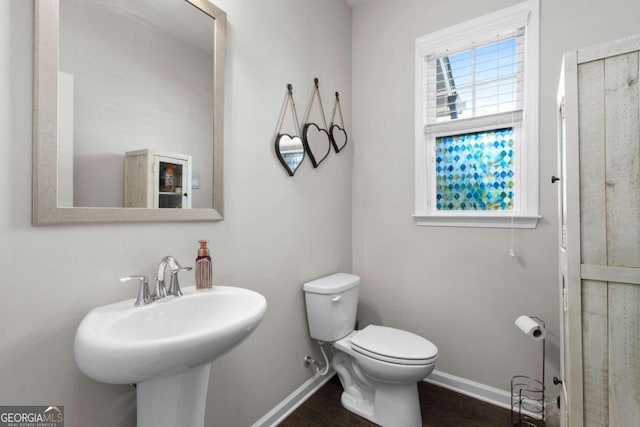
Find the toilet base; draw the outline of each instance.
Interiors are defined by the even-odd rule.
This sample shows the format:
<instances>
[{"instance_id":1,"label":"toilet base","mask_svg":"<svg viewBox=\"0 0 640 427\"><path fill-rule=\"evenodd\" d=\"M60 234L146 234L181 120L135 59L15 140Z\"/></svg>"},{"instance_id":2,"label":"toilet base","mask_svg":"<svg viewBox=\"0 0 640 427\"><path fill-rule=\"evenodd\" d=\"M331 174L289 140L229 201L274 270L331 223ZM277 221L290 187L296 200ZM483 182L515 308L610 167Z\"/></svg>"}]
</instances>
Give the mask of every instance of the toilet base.
<instances>
[{"instance_id":1,"label":"toilet base","mask_svg":"<svg viewBox=\"0 0 640 427\"><path fill-rule=\"evenodd\" d=\"M363 374L357 363L348 355L338 350L334 355L333 365L338 375L344 390L341 396L341 402L344 408L383 427L422 427L422 422L418 392L416 382L405 384L396 384L377 381Z\"/></svg>"},{"instance_id":2,"label":"toilet base","mask_svg":"<svg viewBox=\"0 0 640 427\"><path fill-rule=\"evenodd\" d=\"M409 385L382 385L374 391L374 402L356 398L346 392L342 392L341 401L344 408L358 415L384 427L422 427L422 422L417 387L416 383Z\"/></svg>"}]
</instances>

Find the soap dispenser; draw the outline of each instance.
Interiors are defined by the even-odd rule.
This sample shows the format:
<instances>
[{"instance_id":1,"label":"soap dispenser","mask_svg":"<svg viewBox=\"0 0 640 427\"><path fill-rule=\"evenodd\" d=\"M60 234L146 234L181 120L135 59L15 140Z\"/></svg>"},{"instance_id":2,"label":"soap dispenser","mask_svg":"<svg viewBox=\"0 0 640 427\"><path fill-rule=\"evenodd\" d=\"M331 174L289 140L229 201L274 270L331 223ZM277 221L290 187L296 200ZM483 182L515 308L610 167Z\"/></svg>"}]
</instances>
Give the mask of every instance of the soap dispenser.
<instances>
[{"instance_id":1,"label":"soap dispenser","mask_svg":"<svg viewBox=\"0 0 640 427\"><path fill-rule=\"evenodd\" d=\"M207 246L208 240L199 240L200 246L195 263L195 281L197 289L210 289L212 286L212 264L210 254Z\"/></svg>"}]
</instances>

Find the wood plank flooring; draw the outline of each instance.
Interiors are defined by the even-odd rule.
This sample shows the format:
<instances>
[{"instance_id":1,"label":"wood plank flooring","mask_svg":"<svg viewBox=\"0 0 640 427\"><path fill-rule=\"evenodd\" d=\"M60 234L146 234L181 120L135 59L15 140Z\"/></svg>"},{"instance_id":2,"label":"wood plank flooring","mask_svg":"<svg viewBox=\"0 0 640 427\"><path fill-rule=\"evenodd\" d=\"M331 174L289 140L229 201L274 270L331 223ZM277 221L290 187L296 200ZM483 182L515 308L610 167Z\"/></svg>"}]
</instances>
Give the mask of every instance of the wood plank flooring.
<instances>
[{"instance_id":1,"label":"wood plank flooring","mask_svg":"<svg viewBox=\"0 0 640 427\"><path fill-rule=\"evenodd\" d=\"M419 382L418 386L423 420L423 427L501 427L511 426L509 411L495 406L425 382ZM369 427L377 425L350 412L342 407L340 400L342 389L337 374L278 426L283 427Z\"/></svg>"}]
</instances>

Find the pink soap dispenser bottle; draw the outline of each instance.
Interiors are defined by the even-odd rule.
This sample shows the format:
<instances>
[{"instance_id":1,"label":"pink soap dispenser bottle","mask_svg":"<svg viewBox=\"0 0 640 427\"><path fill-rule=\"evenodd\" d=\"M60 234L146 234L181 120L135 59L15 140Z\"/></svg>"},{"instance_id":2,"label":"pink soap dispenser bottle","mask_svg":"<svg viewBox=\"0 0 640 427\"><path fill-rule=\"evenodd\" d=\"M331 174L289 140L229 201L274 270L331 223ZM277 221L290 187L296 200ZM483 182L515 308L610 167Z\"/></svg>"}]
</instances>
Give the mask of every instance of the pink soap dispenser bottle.
<instances>
[{"instance_id":1,"label":"pink soap dispenser bottle","mask_svg":"<svg viewBox=\"0 0 640 427\"><path fill-rule=\"evenodd\" d=\"M197 289L208 289L212 288L212 264L210 254L207 246L208 240L199 240L200 246L195 263L195 281Z\"/></svg>"}]
</instances>

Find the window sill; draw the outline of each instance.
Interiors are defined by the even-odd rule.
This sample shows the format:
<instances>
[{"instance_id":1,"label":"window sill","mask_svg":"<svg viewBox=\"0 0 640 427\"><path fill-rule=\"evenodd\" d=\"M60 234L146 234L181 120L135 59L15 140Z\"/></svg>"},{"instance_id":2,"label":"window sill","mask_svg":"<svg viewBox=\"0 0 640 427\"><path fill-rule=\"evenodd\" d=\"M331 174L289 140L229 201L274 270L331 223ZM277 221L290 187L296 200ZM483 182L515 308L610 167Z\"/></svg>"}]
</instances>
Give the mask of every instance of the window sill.
<instances>
[{"instance_id":1,"label":"window sill","mask_svg":"<svg viewBox=\"0 0 640 427\"><path fill-rule=\"evenodd\" d=\"M454 214L447 214L440 213L436 214L415 214L413 216L418 226L435 226L458 227L498 228L535 229L540 218L543 218L539 215L526 215L520 214L511 216L511 215L477 213L473 214L468 213Z\"/></svg>"}]
</instances>

